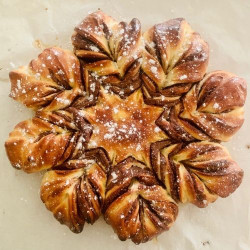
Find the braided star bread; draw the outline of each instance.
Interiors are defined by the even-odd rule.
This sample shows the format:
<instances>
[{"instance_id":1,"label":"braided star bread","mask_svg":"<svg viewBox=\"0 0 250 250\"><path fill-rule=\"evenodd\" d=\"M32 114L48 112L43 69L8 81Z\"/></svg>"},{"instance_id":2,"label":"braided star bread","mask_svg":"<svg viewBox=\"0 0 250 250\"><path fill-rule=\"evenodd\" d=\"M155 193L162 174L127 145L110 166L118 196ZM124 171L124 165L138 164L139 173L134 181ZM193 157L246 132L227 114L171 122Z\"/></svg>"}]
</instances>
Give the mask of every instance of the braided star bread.
<instances>
[{"instance_id":1,"label":"braided star bread","mask_svg":"<svg viewBox=\"0 0 250 250\"><path fill-rule=\"evenodd\" d=\"M192 203L199 207L205 207L219 197L226 197L237 189L243 179L243 171L219 142L229 140L244 123L243 108L246 97L246 82L241 78L231 73L223 71L206 72L209 54L207 44L190 26L184 19L179 18L155 25L143 34L138 19L133 19L130 23L118 22L100 11L87 16L75 29L72 39L74 53L57 47L45 49L36 59L31 61L29 65L10 72L11 90L10 96L35 111L34 118L18 124L10 134L5 144L7 154L12 165L28 173L46 170L41 185L41 199L59 222L66 225L75 233L82 232L85 222L92 224L103 214L107 223L111 225L121 240L130 239L137 244L148 241L172 226L178 214L178 203Z\"/></svg>"}]
</instances>

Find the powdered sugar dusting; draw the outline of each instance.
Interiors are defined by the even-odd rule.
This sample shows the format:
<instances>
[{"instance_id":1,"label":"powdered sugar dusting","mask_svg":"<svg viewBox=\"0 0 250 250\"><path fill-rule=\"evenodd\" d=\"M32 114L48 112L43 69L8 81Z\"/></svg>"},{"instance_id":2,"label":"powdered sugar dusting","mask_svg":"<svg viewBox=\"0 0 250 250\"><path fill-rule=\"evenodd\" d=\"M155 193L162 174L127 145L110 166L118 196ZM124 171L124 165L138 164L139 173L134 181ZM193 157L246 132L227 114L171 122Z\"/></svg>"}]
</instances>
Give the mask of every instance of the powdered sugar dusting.
<instances>
[{"instance_id":1,"label":"powdered sugar dusting","mask_svg":"<svg viewBox=\"0 0 250 250\"><path fill-rule=\"evenodd\" d=\"M160 138L166 138L164 132L155 124L155 120L159 117L163 110L162 108L145 105L143 101L141 92L137 91L124 100L113 94L102 91L102 97L100 102L95 106L85 109L86 114L85 116L94 128L91 140L91 147L94 147L93 142L99 146L105 148L108 152L112 153L121 160L126 155L145 155L142 157L147 157L149 154L149 149L151 142L157 141Z\"/></svg>"}]
</instances>

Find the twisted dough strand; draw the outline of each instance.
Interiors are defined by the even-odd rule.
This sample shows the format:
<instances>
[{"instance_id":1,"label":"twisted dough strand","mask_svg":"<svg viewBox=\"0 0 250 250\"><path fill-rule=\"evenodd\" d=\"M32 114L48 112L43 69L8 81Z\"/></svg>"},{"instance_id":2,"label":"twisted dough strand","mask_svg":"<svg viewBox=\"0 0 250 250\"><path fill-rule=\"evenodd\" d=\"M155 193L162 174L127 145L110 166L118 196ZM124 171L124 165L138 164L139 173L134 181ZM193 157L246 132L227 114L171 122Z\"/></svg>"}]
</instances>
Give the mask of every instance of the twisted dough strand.
<instances>
[{"instance_id":1,"label":"twisted dough strand","mask_svg":"<svg viewBox=\"0 0 250 250\"><path fill-rule=\"evenodd\" d=\"M62 165L57 167L59 170L51 170L45 173L41 185L40 193L42 201L46 204L47 209L51 211L59 222L68 226L70 230L76 233L80 233L82 231L85 221L92 224L100 217L105 196L106 176L109 166L109 161L101 148L100 149L88 151L76 159L72 159Z\"/></svg>"},{"instance_id":2,"label":"twisted dough strand","mask_svg":"<svg viewBox=\"0 0 250 250\"><path fill-rule=\"evenodd\" d=\"M11 90L10 97L22 103L28 107L36 110L42 107L44 111L52 111L62 109L68 107L76 97L82 93L82 86L80 68L79 62L72 52L57 47L53 47L44 50L38 57L37 59L32 60L28 66L23 66L16 70L10 72Z\"/></svg>"},{"instance_id":3,"label":"twisted dough strand","mask_svg":"<svg viewBox=\"0 0 250 250\"><path fill-rule=\"evenodd\" d=\"M133 19L129 24L122 22L118 23L117 21L100 11L96 11L88 16L75 28L75 32L72 37L72 41L75 50L75 54L80 58L83 63L83 67L85 71L85 80L87 75L92 75L102 83L106 88L111 90L122 97L126 97L141 85L140 74L140 69L143 46L140 23L137 19Z\"/></svg>"},{"instance_id":4,"label":"twisted dough strand","mask_svg":"<svg viewBox=\"0 0 250 250\"><path fill-rule=\"evenodd\" d=\"M232 160L229 154L225 148L219 144L205 141L201 142L191 143L186 145L182 143L173 143L169 140L152 144L151 156L152 162L152 166L159 179L163 182L169 194L177 201L184 203L191 202L199 207L204 207L216 200L218 196L222 197L226 197L236 190L242 181L243 175L243 170L239 168L236 162Z\"/></svg>"},{"instance_id":5,"label":"twisted dough strand","mask_svg":"<svg viewBox=\"0 0 250 250\"><path fill-rule=\"evenodd\" d=\"M165 111L165 112L157 122L160 127L171 137L176 140L188 141L201 140L205 140L228 141L240 128L244 122L243 111L243 107L246 97L246 88L247 88L245 80L231 73L223 71L213 71L215 72L208 73L200 83L193 86L180 103Z\"/></svg>"},{"instance_id":6,"label":"twisted dough strand","mask_svg":"<svg viewBox=\"0 0 250 250\"><path fill-rule=\"evenodd\" d=\"M111 225L121 240L125 240L129 238L137 244L147 241L169 228L176 219L178 212L178 208L176 204L166 192L159 184L155 178L151 170L143 164L137 161L133 158L129 157L119 164L113 167L108 178L105 204L104 209L105 220Z\"/></svg>"},{"instance_id":7,"label":"twisted dough strand","mask_svg":"<svg viewBox=\"0 0 250 250\"><path fill-rule=\"evenodd\" d=\"M194 32L188 23L183 18L177 18L154 26L144 33L145 45L145 49L143 53L142 74L143 85L142 88L144 92L146 103L156 105L172 105L178 102L179 98L190 89L193 83L200 81L205 74L208 62L209 54L208 44L202 39L198 33Z\"/></svg>"}]
</instances>

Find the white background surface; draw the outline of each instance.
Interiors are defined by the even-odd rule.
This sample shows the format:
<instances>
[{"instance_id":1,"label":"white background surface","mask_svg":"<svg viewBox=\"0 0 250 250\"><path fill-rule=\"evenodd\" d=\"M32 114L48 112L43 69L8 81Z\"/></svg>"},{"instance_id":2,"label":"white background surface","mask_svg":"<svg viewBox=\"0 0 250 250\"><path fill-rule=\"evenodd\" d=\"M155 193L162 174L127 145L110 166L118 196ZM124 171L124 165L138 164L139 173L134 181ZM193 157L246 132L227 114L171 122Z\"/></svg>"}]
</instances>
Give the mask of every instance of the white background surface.
<instances>
[{"instance_id":1,"label":"white background surface","mask_svg":"<svg viewBox=\"0 0 250 250\"><path fill-rule=\"evenodd\" d=\"M220 199L203 210L191 205L179 205L179 215L176 222L171 229L150 242L136 246L130 241L122 242L118 240L111 227L106 224L101 217L93 226L86 224L82 233L77 235L70 232L68 228L60 225L46 209L39 197L39 186L42 177L41 173L28 175L12 168L6 156L3 145L9 133L17 123L30 117L33 113L8 97L10 86L8 79L8 73L11 69L27 63L42 51L34 45L34 40L39 39L47 46L58 45L64 48L71 48L70 38L74 28L90 11L94 11L100 8L108 14L116 18L128 21L135 17L139 18L144 30L156 23L176 17L185 17L193 28L200 33L210 43L210 57L209 70L221 69L233 72L245 78L250 84L250 1L246 0L231 1L227 0L187 1L149 0L109 0L104 1L86 0L62 1L0 0L0 113L1 117L0 130L0 249L23 249L27 250L54 249L66 250L79 249L146 249L191 250L195 249L246 250L250 249L250 147L250 128L250 100L249 95L246 104L245 124L232 141L225 144L232 156L244 170L245 174L243 182L239 189L230 197L226 199Z\"/></svg>"}]
</instances>

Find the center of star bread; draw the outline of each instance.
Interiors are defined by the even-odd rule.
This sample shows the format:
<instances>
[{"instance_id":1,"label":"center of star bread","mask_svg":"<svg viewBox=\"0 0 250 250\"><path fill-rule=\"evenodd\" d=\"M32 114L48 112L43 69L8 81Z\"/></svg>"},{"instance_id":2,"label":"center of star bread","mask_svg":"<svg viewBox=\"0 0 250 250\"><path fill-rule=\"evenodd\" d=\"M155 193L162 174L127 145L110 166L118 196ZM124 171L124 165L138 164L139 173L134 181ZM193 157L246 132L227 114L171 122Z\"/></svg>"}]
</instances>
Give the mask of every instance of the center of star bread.
<instances>
[{"instance_id":1,"label":"center of star bread","mask_svg":"<svg viewBox=\"0 0 250 250\"><path fill-rule=\"evenodd\" d=\"M125 99L122 99L118 96L102 89L98 101L96 105L86 109L83 111L85 117L91 124L93 128L93 132L89 144L89 148L102 147L106 150L113 163L117 163L123 160L129 156L131 156L149 165L150 149L151 143L168 138L163 131L157 126L155 122L159 117L163 111L163 108L147 105L143 102L143 96L140 90L138 90Z\"/></svg>"}]
</instances>

